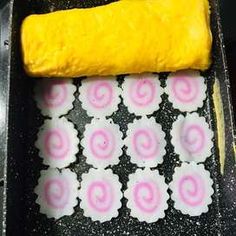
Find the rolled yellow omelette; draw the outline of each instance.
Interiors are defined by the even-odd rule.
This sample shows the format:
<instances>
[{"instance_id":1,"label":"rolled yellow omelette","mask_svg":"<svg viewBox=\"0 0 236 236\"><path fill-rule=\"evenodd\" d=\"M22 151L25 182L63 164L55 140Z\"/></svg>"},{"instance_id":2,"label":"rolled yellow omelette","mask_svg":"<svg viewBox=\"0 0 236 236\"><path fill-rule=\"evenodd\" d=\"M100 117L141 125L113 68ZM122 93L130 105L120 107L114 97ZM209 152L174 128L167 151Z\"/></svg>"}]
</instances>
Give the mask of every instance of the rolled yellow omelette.
<instances>
[{"instance_id":1,"label":"rolled yellow omelette","mask_svg":"<svg viewBox=\"0 0 236 236\"><path fill-rule=\"evenodd\" d=\"M21 40L24 66L27 73L34 77L73 77L97 75L112 75L132 73L172 71L183 69L195 69L206 70L210 64L210 59L212 39L209 23L209 5L208 0L125 0L94 8L65 10L46 14L30 15L24 19L21 29Z\"/></svg>"}]
</instances>

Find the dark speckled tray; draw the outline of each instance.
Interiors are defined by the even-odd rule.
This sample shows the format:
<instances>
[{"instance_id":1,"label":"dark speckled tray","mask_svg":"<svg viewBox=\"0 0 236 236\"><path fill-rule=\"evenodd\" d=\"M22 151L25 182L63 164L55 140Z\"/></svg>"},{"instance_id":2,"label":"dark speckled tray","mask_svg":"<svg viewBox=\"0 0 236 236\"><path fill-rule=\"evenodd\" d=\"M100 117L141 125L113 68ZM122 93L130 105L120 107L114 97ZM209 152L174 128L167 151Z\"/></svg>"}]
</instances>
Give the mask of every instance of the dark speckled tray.
<instances>
[{"instance_id":1,"label":"dark speckled tray","mask_svg":"<svg viewBox=\"0 0 236 236\"><path fill-rule=\"evenodd\" d=\"M48 218L39 213L39 207L35 202L36 196L33 192L40 174L40 169L46 169L38 155L38 151L34 146L38 129L43 124L43 119L33 100L33 88L35 80L27 77L23 71L20 50L20 25L24 17L33 13L43 13L60 9L65 9L77 7L90 7L111 2L103 0L86 1L70 0L59 1L45 0L16 0L10 2L0 3L2 25L0 33L1 44L0 65L0 104L2 109L0 119L0 153L1 163L0 176L4 181L4 185L1 189L0 196L3 200L1 217L3 222L2 235L68 235L90 236L110 235L119 236L123 235L142 236L161 235L165 236L184 235L236 235L236 184L235 158L233 150L234 135L231 103L229 91L229 84L225 59L217 1L211 0L212 18L211 24L214 38L213 55L213 67L203 75L207 78L207 98L202 108L197 111L206 118L217 137L213 98L212 100L213 85L215 78L219 78L225 117L226 151L226 160L224 176L220 172L219 154L215 138L211 157L206 160L205 165L214 181L214 189L213 202L209 208L209 212L198 217L185 216L173 208L173 202L169 200L169 208L166 212L166 217L153 224L141 223L137 220L129 216L129 211L125 206L126 200L122 199L123 206L119 211L119 217L103 224L91 220L83 216L83 212L78 205L75 209L75 213L71 216L62 218L56 221ZM174 152L170 140L170 129L180 112L173 109L166 95L162 95L163 100L158 111L153 114L157 122L161 123L166 134L167 144L167 153L164 158L164 163L157 167L160 173L164 175L168 184L172 179L174 167L180 165L178 157ZM74 108L66 117L74 123L79 131L80 139L82 136L85 124L91 120L83 110L76 94L76 100L74 104ZM131 164L124 151L120 163L112 168L114 173L118 174L124 190L126 186L129 174L136 170L136 166ZM118 112L111 116L115 123L119 124L124 134L127 128L127 124L136 117L128 113L127 109L121 102ZM88 171L90 167L86 163L81 151L77 156L77 161L68 167L78 174L79 181L81 179L81 174ZM166 74L164 73L159 76L163 87L165 84ZM76 79L75 84L79 86L80 80ZM121 75L119 81L124 80Z\"/></svg>"}]
</instances>

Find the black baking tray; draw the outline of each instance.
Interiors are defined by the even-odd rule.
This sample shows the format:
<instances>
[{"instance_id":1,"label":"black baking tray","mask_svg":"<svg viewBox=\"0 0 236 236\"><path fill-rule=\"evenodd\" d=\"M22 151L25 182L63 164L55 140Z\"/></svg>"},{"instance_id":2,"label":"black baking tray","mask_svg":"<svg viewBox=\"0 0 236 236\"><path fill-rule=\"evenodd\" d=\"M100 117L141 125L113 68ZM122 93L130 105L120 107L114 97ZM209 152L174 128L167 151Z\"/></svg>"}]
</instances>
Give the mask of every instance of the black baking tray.
<instances>
[{"instance_id":1,"label":"black baking tray","mask_svg":"<svg viewBox=\"0 0 236 236\"><path fill-rule=\"evenodd\" d=\"M79 205L75 209L75 213L71 216L62 218L58 220L47 219L45 215L39 214L39 207L35 202L36 196L33 192L40 174L40 169L46 169L38 155L38 151L34 146L38 129L43 124L43 119L33 100L33 90L35 79L28 78L23 69L22 64L20 46L20 26L23 19L28 15L34 13L44 13L62 9L67 9L77 7L91 7L108 3L113 1L99 0L82 1L74 0L17 0L13 1L1 1L0 6L0 43L0 167L0 183L4 183L0 189L1 210L0 215L2 219L2 235L69 235L90 236L97 235L128 235L132 236L171 235L236 235L236 175L234 145L234 128L230 92L230 87L227 69L217 0L211 0L211 26L214 40L213 45L213 65L204 75L207 79L207 98L202 109L197 110L201 115L205 116L211 127L215 131L214 146L211 157L207 159L205 166L210 172L213 180L215 193L213 197L213 202L209 208L209 212L198 217L190 217L182 214L173 208L173 202L169 200L169 208L166 213L166 217L153 224L141 223L129 216L129 211L125 206L126 200L122 199L123 206L119 212L119 217L103 224L96 222L84 217ZM160 110L154 113L155 119L160 122L167 134L167 153L164 158L164 163L158 166L158 170L165 176L167 184L171 181L174 167L180 164L178 157L174 152L169 140L169 131L173 120L181 113L173 109L166 96L164 94ZM215 78L219 80L224 113L226 144L226 159L223 175L220 171L219 152L217 146L216 120L212 95ZM77 98L73 109L66 117L75 123L81 137L86 123L90 120ZM112 167L113 171L118 174L124 190L128 179L128 174L135 171L136 166L131 164L124 152L119 165ZM127 123L132 121L136 117L128 113L124 105L119 104L119 113L112 115L113 120L120 125L123 132L127 130ZM88 171L89 167L80 151L78 160L69 167L77 173L80 181L82 173ZM166 74L162 73L160 77L162 85L165 84ZM75 85L80 86L80 79L75 79ZM120 76L119 81L124 77Z\"/></svg>"}]
</instances>

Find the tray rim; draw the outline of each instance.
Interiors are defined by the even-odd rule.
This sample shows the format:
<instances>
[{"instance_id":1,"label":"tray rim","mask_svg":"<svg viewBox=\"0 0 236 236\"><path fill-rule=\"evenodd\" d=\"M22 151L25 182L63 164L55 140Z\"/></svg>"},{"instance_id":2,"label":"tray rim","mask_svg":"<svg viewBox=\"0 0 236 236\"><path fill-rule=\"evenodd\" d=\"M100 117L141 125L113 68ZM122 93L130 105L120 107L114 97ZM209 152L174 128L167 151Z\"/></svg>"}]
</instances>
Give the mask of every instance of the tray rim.
<instances>
[{"instance_id":1,"label":"tray rim","mask_svg":"<svg viewBox=\"0 0 236 236\"><path fill-rule=\"evenodd\" d=\"M7 162L8 140L8 127L9 121L8 117L9 113L9 106L10 76L10 72L11 56L10 58L11 50L11 37L12 19L12 15L14 0L9 1L5 0L0 3L0 19L2 24L0 24L0 32L1 42L0 49L1 53L0 58L0 66L1 70L0 72L1 78L0 85L5 85L0 87L1 93L6 95L0 102L5 108L5 112L2 118L5 127L0 138L1 163L0 168L0 179L3 180L3 184L0 188L0 196L1 204L0 215L0 219L1 223L0 228L1 235L5 236L7 232L6 231L6 222L7 200ZM5 70L1 68L6 61L9 66ZM4 41L2 41L2 34L4 31ZM8 45L4 44L8 41Z\"/></svg>"},{"instance_id":2,"label":"tray rim","mask_svg":"<svg viewBox=\"0 0 236 236\"><path fill-rule=\"evenodd\" d=\"M0 174L0 181L2 177L4 184L4 186L0 188L0 199L3 198L3 201L1 205L2 214L0 214L0 220L2 220L2 229L0 226L0 230L3 236L7 234L6 230L7 198L7 184L8 186L7 177L7 162L8 158L7 154L8 150L8 127L9 123L8 118L9 114L8 112L9 108L10 88L10 78L11 80L10 72L12 67L11 62L11 51L12 53L11 45L11 41L12 19L14 3L17 0L12 0L8 1L4 1L0 6L0 10L3 9L7 10L9 14L6 24L1 24L0 32L2 32L3 28L8 32L8 36L9 45L7 49L3 49L4 45L0 44L1 50L5 50L5 54L0 58L0 64L2 64L4 60L7 60L9 67L7 67L7 70L1 71L2 76L2 80L5 84L5 91L4 91L7 95L4 102L6 109L4 119L5 126L5 130L3 132L2 139L0 136L0 142L4 144L0 146L2 150L3 166L0 166L3 174L2 176ZM232 139L231 146L233 151L233 146L235 142L235 126L233 116L233 112L232 99L230 89L230 83L227 64L226 56L225 51L224 38L222 33L222 29L219 10L219 0L213 0L211 1L214 6L216 10L214 13L216 18L217 30L218 35L220 43L220 51L222 62L222 71L224 78L220 80L220 88L221 92L226 90L227 97L222 100L224 107L224 111L229 112L230 119L225 124L230 132L231 133L226 136ZM217 73L215 71L215 77L217 77Z\"/></svg>"}]
</instances>

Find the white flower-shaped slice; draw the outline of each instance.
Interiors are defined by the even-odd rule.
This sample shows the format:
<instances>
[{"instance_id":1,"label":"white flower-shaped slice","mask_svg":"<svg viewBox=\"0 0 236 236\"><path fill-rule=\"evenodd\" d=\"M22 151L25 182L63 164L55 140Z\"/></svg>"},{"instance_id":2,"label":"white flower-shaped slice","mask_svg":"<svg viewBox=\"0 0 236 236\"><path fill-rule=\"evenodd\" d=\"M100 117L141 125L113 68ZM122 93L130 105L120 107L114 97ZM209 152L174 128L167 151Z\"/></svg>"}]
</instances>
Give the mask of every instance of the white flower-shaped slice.
<instances>
[{"instance_id":1,"label":"white flower-shaped slice","mask_svg":"<svg viewBox=\"0 0 236 236\"><path fill-rule=\"evenodd\" d=\"M191 216L198 216L208 211L208 205L212 203L212 199L211 197L214 192L213 187L212 189L213 182L210 177L210 173L205 169L203 164L189 163L191 164L183 163L181 167L176 167L175 172L173 176L173 180L170 184L170 188L172 192L171 198L174 202L174 205L176 209L180 210L183 214L187 214Z\"/></svg>"},{"instance_id":2,"label":"white flower-shaped slice","mask_svg":"<svg viewBox=\"0 0 236 236\"><path fill-rule=\"evenodd\" d=\"M77 137L78 133L74 127L73 123L69 122L66 118L62 117L63 118L56 118L45 120L44 124L40 129L38 133L38 138L35 145L39 150L39 156L43 158L43 163L53 168L63 168L67 166L76 160L76 155L80 149L78 148L79 142L79 138Z\"/></svg>"},{"instance_id":3,"label":"white flower-shaped slice","mask_svg":"<svg viewBox=\"0 0 236 236\"><path fill-rule=\"evenodd\" d=\"M127 206L131 211L131 216L136 218L140 221L144 221L148 223L153 223L160 219L165 217L165 211L168 207L167 201L169 198L167 191L168 187L163 176L161 176L157 170L151 171L153 170L146 169L142 170L138 169L135 173L130 175L127 189L124 194L128 201Z\"/></svg>"},{"instance_id":4,"label":"white flower-shaped slice","mask_svg":"<svg viewBox=\"0 0 236 236\"><path fill-rule=\"evenodd\" d=\"M106 170L98 169L99 170L90 169L88 173L82 175L81 188L79 192L79 197L81 200L80 206L83 210L86 217L90 217L94 221L98 221L103 222L108 221L118 216L118 210L121 206L121 197L122 199L121 185L119 181L118 176L112 173L110 169Z\"/></svg>"},{"instance_id":5,"label":"white flower-shaped slice","mask_svg":"<svg viewBox=\"0 0 236 236\"><path fill-rule=\"evenodd\" d=\"M41 171L41 175L38 181L38 186L35 188L35 192L38 196L35 202L40 205L40 212L47 215L48 218L53 218L57 219L67 215L72 215L74 211L74 207L79 203L77 199L78 195L79 182L78 182L76 174L68 169L63 169L60 173L58 169L53 169L49 168L49 169Z\"/></svg>"}]
</instances>

